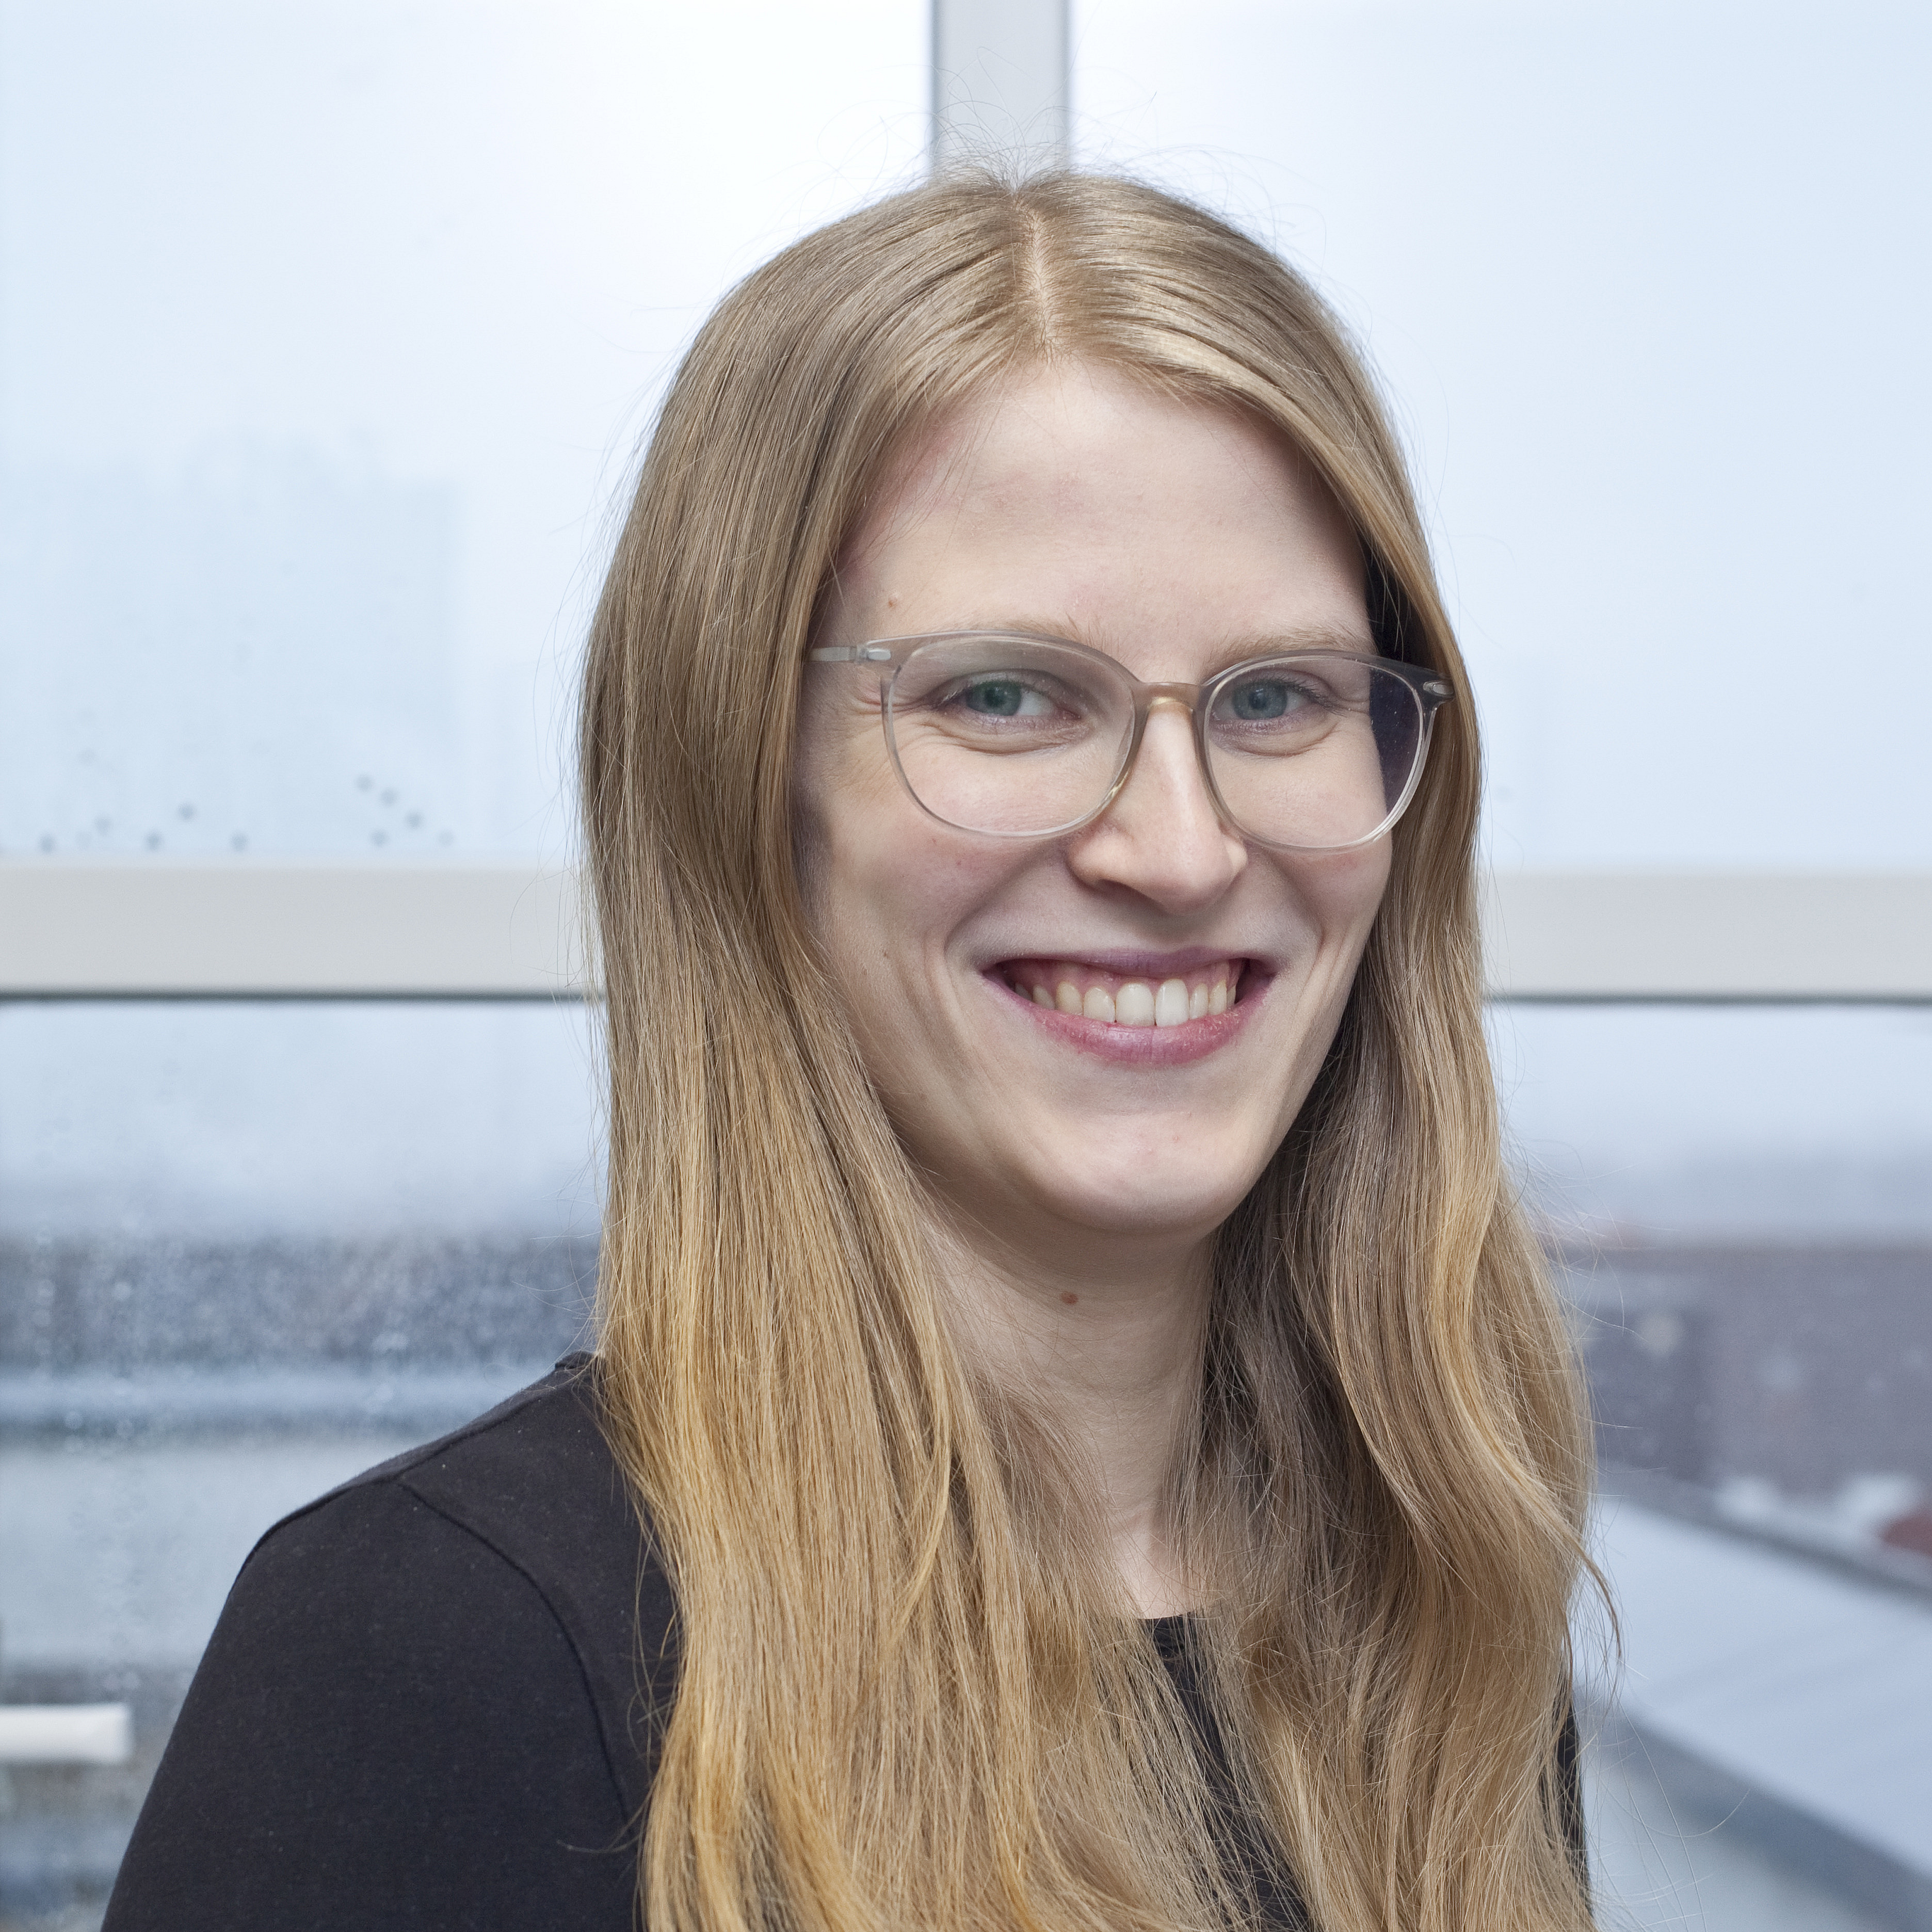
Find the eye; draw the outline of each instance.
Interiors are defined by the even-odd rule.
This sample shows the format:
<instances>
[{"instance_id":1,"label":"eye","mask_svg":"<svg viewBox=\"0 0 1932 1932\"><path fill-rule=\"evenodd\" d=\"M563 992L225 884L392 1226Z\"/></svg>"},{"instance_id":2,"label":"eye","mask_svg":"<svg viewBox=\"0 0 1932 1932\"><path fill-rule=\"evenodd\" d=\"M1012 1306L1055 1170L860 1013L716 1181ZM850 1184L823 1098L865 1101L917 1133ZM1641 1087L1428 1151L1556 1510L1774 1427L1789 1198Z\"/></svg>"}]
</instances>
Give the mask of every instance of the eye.
<instances>
[{"instance_id":1,"label":"eye","mask_svg":"<svg viewBox=\"0 0 1932 1932\"><path fill-rule=\"evenodd\" d=\"M935 731L955 747L999 752L1042 750L1121 720L1122 694L1115 693L1103 665L1097 668L1071 646L970 635L960 639L942 638L914 651L895 681L892 700L896 734Z\"/></svg>"},{"instance_id":2,"label":"eye","mask_svg":"<svg viewBox=\"0 0 1932 1932\"><path fill-rule=\"evenodd\" d=\"M971 716L993 718L1037 717L1051 715L1056 708L1045 693L1019 678L1008 675L988 675L964 680L952 694L951 703Z\"/></svg>"},{"instance_id":3,"label":"eye","mask_svg":"<svg viewBox=\"0 0 1932 1932\"><path fill-rule=\"evenodd\" d=\"M1289 718L1314 706L1315 695L1304 685L1276 674L1245 680L1231 688L1222 699L1232 718L1244 722L1268 722Z\"/></svg>"}]
</instances>

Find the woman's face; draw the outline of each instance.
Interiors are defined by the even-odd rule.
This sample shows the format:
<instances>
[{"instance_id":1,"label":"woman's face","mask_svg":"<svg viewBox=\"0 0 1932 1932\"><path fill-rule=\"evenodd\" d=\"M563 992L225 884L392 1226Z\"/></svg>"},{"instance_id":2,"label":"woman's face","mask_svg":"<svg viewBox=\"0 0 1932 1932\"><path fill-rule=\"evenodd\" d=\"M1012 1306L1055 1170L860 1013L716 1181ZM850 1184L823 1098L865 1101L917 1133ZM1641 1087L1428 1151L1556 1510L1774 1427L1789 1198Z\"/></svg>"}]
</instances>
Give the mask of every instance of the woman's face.
<instances>
[{"instance_id":1,"label":"woman's face","mask_svg":"<svg viewBox=\"0 0 1932 1932\"><path fill-rule=\"evenodd\" d=\"M880 724L881 670L842 663L806 668L796 778L802 871L809 913L868 1069L915 1162L970 1226L1073 1273L1100 1264L1113 1238L1199 1241L1240 1202L1285 1136L1332 1039L1388 876L1388 841L1342 854L1306 857L1251 845L1216 818L1182 710L1155 709L1130 782L1102 815L1070 836L1016 842L952 830L922 812L897 777ZM1358 550L1328 492L1286 446L1231 412L1156 397L1108 370L1081 366L1027 378L950 419L908 454L842 556L820 644L980 627L1073 638L1110 654L1143 682L1194 682L1270 647L1319 644L1372 652ZM1129 1024L1178 1013L1177 980L1193 1010L1228 993L1228 1009L1174 1024Z\"/></svg>"}]
</instances>

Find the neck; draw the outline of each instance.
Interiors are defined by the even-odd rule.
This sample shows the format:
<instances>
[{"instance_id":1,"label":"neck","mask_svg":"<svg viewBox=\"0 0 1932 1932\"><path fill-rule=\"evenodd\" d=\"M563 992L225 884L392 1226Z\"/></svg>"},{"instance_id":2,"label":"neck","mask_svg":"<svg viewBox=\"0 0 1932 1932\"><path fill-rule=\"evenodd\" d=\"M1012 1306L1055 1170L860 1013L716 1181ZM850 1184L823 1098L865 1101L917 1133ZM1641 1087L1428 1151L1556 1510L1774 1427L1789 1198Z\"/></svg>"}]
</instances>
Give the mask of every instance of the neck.
<instances>
[{"instance_id":1,"label":"neck","mask_svg":"<svg viewBox=\"0 0 1932 1932\"><path fill-rule=\"evenodd\" d=\"M1099 1248L1081 1258L1039 1263L953 1230L940 1238L939 1259L961 1340L1000 1385L1021 1391L1080 1449L1097 1478L1110 1547L1129 1597L1143 1617L1169 1616L1194 1606L1168 1517L1170 1477L1196 1402L1210 1279L1207 1242L1166 1246L1151 1239Z\"/></svg>"}]
</instances>

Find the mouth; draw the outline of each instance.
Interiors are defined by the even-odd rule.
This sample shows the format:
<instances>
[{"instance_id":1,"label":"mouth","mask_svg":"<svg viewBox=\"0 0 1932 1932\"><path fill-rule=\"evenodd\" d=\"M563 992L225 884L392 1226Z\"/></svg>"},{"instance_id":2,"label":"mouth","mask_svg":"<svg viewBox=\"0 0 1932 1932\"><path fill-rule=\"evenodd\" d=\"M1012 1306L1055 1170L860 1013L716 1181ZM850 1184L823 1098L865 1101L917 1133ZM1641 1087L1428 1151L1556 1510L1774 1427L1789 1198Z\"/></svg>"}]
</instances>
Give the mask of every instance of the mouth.
<instances>
[{"instance_id":1,"label":"mouth","mask_svg":"<svg viewBox=\"0 0 1932 1932\"><path fill-rule=\"evenodd\" d=\"M1197 955L1191 958L1137 958L1117 968L1095 961L1036 958L1002 961L989 975L1031 1006L1103 1033L1218 1034L1244 998L1251 999L1266 979L1252 959Z\"/></svg>"}]
</instances>

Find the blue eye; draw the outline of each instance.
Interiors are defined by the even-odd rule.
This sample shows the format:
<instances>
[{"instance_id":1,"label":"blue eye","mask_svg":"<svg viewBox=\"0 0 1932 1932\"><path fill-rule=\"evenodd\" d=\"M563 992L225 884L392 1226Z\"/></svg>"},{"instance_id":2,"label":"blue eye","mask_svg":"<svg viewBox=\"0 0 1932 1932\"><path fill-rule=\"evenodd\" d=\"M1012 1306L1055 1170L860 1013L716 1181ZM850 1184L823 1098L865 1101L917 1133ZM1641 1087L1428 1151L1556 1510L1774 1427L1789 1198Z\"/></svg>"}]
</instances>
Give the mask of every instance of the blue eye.
<instances>
[{"instance_id":1,"label":"blue eye","mask_svg":"<svg viewBox=\"0 0 1932 1932\"><path fill-rule=\"evenodd\" d=\"M1279 719L1306 706L1310 702L1310 694L1299 685L1281 678L1258 679L1241 684L1228 693L1227 700L1232 716L1244 722L1268 722Z\"/></svg>"},{"instance_id":2,"label":"blue eye","mask_svg":"<svg viewBox=\"0 0 1932 1932\"><path fill-rule=\"evenodd\" d=\"M983 716L1011 717L1022 715L1028 693L1026 686L1017 680L1008 679L983 679L968 685L959 695L966 709Z\"/></svg>"}]
</instances>

